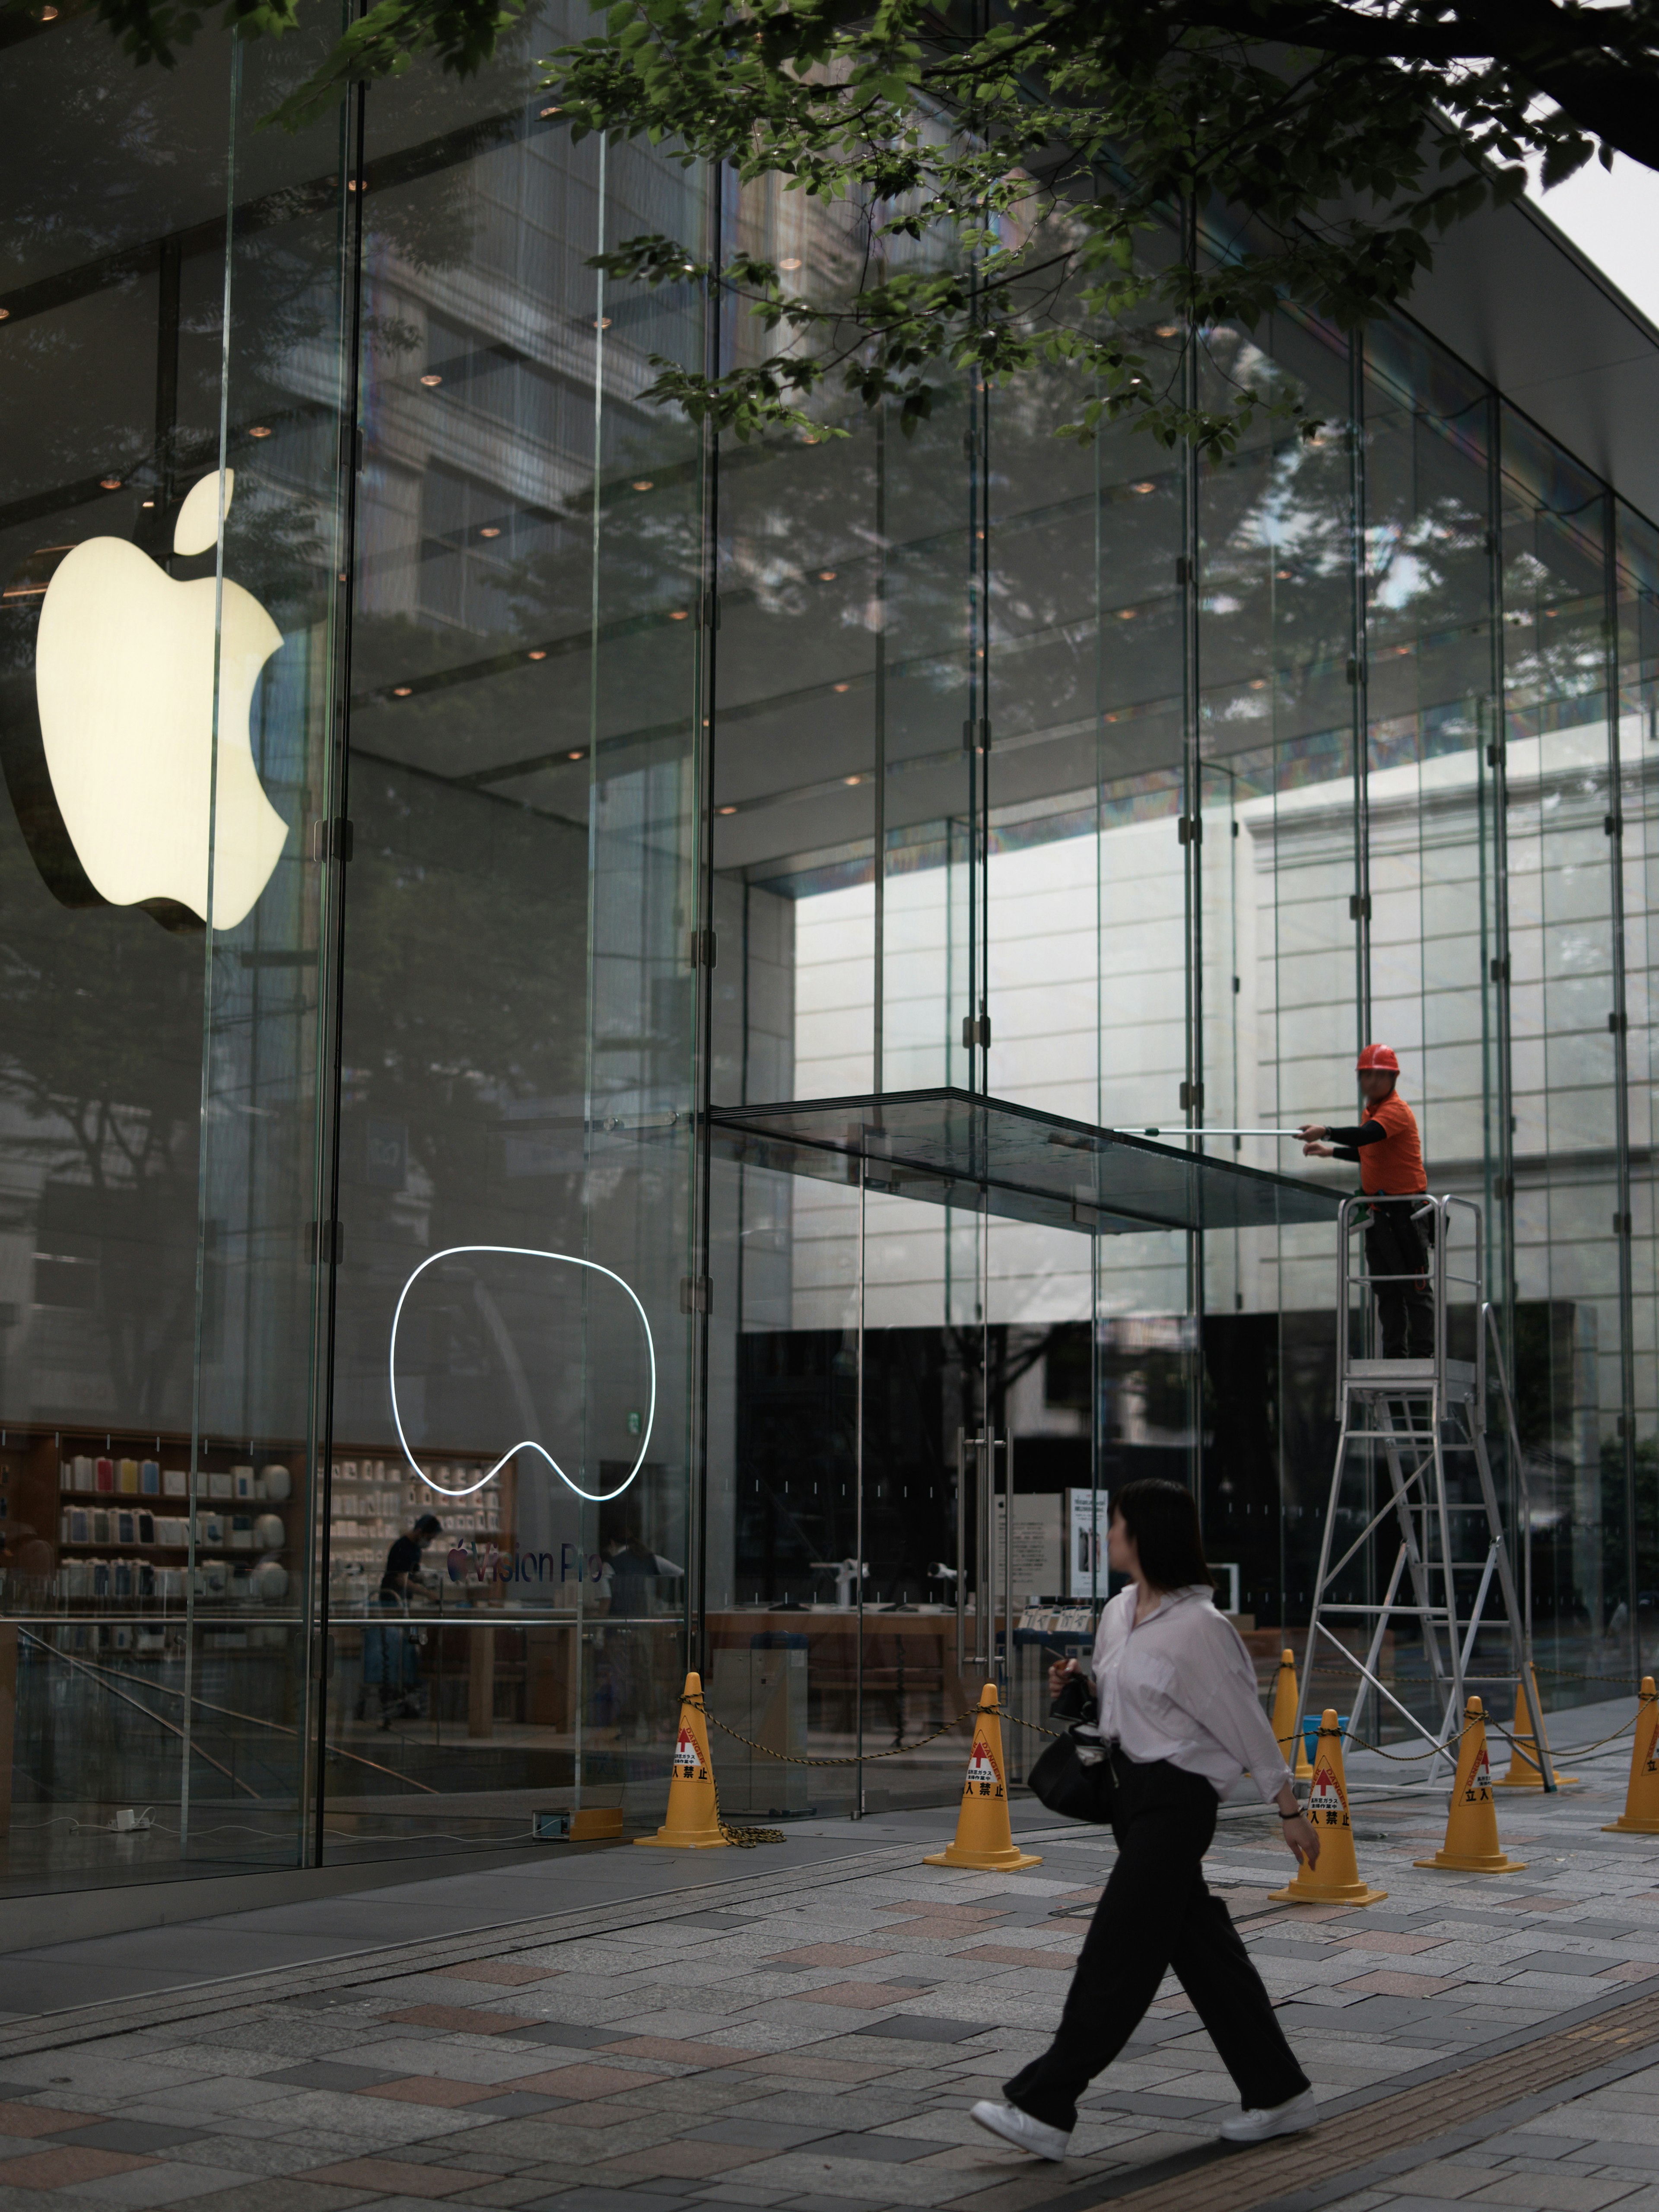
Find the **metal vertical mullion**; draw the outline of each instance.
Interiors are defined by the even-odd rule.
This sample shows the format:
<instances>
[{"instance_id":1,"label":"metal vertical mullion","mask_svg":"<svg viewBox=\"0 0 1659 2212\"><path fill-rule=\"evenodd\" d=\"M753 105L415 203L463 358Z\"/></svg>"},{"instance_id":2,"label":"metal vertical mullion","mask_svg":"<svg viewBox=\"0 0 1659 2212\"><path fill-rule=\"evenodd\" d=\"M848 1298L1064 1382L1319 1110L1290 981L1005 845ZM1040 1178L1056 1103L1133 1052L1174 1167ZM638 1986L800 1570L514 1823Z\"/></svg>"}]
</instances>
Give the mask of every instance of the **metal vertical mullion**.
<instances>
[{"instance_id":1,"label":"metal vertical mullion","mask_svg":"<svg viewBox=\"0 0 1659 2212\"><path fill-rule=\"evenodd\" d=\"M1187 831L1183 852L1187 1093L1186 1127L1195 1130L1203 1124L1203 961L1199 587L1200 561L1199 460L1189 441L1182 445L1182 579L1183 724L1182 811ZM1191 1485L1201 1516L1203 1498L1204 1243L1201 1226L1187 1231L1187 1299L1194 1327L1187 1381ZM1190 413L1199 404L1198 333L1190 311L1186 319L1182 362L1183 403ZM1195 282L1199 252L1196 195L1189 195L1183 208L1184 241L1189 272Z\"/></svg>"},{"instance_id":2,"label":"metal vertical mullion","mask_svg":"<svg viewBox=\"0 0 1659 2212\"><path fill-rule=\"evenodd\" d=\"M1350 339L1351 652L1354 776L1354 875L1356 902L1355 973L1356 1046L1368 1042L1371 1028L1369 804L1369 736L1366 526L1367 477L1365 464L1364 365L1363 334L1356 333Z\"/></svg>"},{"instance_id":3,"label":"metal vertical mullion","mask_svg":"<svg viewBox=\"0 0 1659 2212\"><path fill-rule=\"evenodd\" d=\"M1624 869L1623 800L1617 581L1618 516L1614 494L1607 493L1604 579L1608 749L1613 1059L1615 1118L1617 1239L1620 1334L1620 1433L1632 1679L1636 1681L1641 1673L1637 1537L1634 1500L1636 1407L1633 1330L1632 1224L1628 1092L1627 992Z\"/></svg>"},{"instance_id":4,"label":"metal vertical mullion","mask_svg":"<svg viewBox=\"0 0 1659 2212\"><path fill-rule=\"evenodd\" d=\"M1500 1361L1513 1365L1516 1266L1511 946L1508 890L1506 708L1504 659L1502 495L1499 411L1496 392L1487 398L1487 471L1488 712L1484 715L1486 743L1476 769L1482 810L1490 813L1491 891L1481 905L1488 951L1483 985L1483 1091L1490 1103L1486 1167L1489 1232L1486 1289L1491 1299L1494 1274L1499 1279L1493 1318L1500 1323ZM1523 1472L1518 1460L1508 1470L1509 1523L1513 1541L1517 1530L1527 1596L1524 1616L1530 1654L1531 1611L1531 1532L1529 1514L1521 1510ZM1487 865L1488 836L1480 834L1481 866Z\"/></svg>"},{"instance_id":5,"label":"metal vertical mullion","mask_svg":"<svg viewBox=\"0 0 1659 2212\"><path fill-rule=\"evenodd\" d=\"M717 435L706 418L702 428L702 528L699 681L695 687L691 754L695 832L693 907L700 949L714 944L713 808L717 719L720 451ZM710 1296L693 1296L690 1302L692 1496L687 1502L692 1571L687 1576L685 1636L687 1668L707 1673L709 1344ZM713 1281L710 1218L713 986L710 962L701 956L693 969L695 1129L692 1146L689 1247L692 1282L708 1287ZM707 169L708 260L718 266L723 249L725 171L716 163ZM706 374L715 378L720 373L720 337L717 295L711 285L705 295L703 346Z\"/></svg>"},{"instance_id":6,"label":"metal vertical mullion","mask_svg":"<svg viewBox=\"0 0 1659 2212\"><path fill-rule=\"evenodd\" d=\"M865 1801L864 1748L865 1622L864 1618L865 1546L865 1442L866 1218L867 1202L866 1161L862 1149L858 1158L858 1218L856 1239L854 1464L855 1489L854 1514L855 1700L854 1704L855 1817L863 1818Z\"/></svg>"},{"instance_id":7,"label":"metal vertical mullion","mask_svg":"<svg viewBox=\"0 0 1659 2212\"><path fill-rule=\"evenodd\" d=\"M876 409L876 485L875 505L877 623L874 643L873 749L874 794L873 860L872 1091L879 1097L884 1088L886 776L886 673L885 621L887 580L887 444L884 402Z\"/></svg>"},{"instance_id":8,"label":"metal vertical mullion","mask_svg":"<svg viewBox=\"0 0 1659 2212\"><path fill-rule=\"evenodd\" d=\"M317 1170L313 1209L320 1245L314 1257L324 1294L313 1306L312 1541L305 1697L311 1708L301 1718L301 1740L308 1748L311 1864L323 1863L325 1837L327 1655L331 1640L329 1595L335 1340L337 1323L338 1240L324 1224L338 1221L346 866L339 841L330 841L321 862ZM331 738L321 811L324 820L348 818L358 445L362 373L364 194L342 191L340 198L340 271L344 308L338 454L340 531L336 571L331 701ZM341 178L361 178L365 157L367 92L361 86L342 110ZM191 1565L193 1570L195 1521L192 1498Z\"/></svg>"}]
</instances>

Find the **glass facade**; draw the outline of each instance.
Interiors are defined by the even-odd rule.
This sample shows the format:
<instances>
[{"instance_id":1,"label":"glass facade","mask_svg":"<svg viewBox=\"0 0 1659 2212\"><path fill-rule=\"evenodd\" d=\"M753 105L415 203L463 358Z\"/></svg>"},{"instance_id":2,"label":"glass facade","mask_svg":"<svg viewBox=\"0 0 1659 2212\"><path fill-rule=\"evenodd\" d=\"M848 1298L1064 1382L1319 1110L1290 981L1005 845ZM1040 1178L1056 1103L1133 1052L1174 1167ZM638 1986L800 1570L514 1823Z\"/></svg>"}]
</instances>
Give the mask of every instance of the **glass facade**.
<instances>
[{"instance_id":1,"label":"glass facade","mask_svg":"<svg viewBox=\"0 0 1659 2212\"><path fill-rule=\"evenodd\" d=\"M1323 422L1306 440L1266 418L1215 464L1111 428L1091 450L1055 441L1067 388L948 392L917 433L827 404L817 434L722 447L644 398L653 360L730 361L750 330L691 289L617 288L590 257L642 229L769 251L810 287L842 279L849 238L823 210L562 131L535 58L586 20L550 12L465 86L412 72L296 138L257 127L314 57L205 36L174 71L137 75L89 18L23 27L3 94L14 219L0 247L0 374L15 434L0 459L0 1887L18 1892L514 1844L537 1810L603 1804L655 1825L684 1669L704 1674L726 1811L802 1818L953 1797L964 1708L988 1673L1032 1716L1043 1650L1106 1595L1096 1544L1107 1499L1136 1473L1190 1482L1232 1607L1273 1645L1305 1620L1334 1440L1334 1210L1264 1178L1304 1164L1263 1127L1352 1115L1353 1048L1376 1036L1398 1048L1436 1188L1480 1205L1526 1462L1503 1470L1529 1558L1547 1703L1629 1687L1659 1643L1659 1449L1649 982L1659 881L1648 756L1659 740L1659 532L1407 319L1353 341L1286 314L1263 333L1209 332L1204 375L1301 385ZM1201 1184L1157 1148L1214 1127ZM1137 1153L1097 1133L1164 1129Z\"/></svg>"}]
</instances>

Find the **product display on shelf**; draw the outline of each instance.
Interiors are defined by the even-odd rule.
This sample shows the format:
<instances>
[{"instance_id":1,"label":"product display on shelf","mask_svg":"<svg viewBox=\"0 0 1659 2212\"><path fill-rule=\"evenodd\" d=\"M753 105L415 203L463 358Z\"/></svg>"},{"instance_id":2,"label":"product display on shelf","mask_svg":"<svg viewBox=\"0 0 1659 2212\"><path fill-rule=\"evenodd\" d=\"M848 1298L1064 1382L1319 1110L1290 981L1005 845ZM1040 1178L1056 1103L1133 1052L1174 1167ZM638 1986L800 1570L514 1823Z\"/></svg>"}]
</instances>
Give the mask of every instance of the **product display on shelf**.
<instances>
[{"instance_id":1,"label":"product display on shelf","mask_svg":"<svg viewBox=\"0 0 1659 2212\"><path fill-rule=\"evenodd\" d=\"M422 1468L433 1487L416 1478L401 1461L379 1458L339 1458L331 1463L331 1509L329 1535L331 1571L338 1579L380 1579L390 1544L418 1517L429 1512L441 1520L446 1541L484 1538L503 1545L507 1540L499 1483L461 1497L446 1497L441 1492L467 1490L484 1475L489 1463L434 1463Z\"/></svg>"},{"instance_id":2,"label":"product display on shelf","mask_svg":"<svg viewBox=\"0 0 1659 2212\"><path fill-rule=\"evenodd\" d=\"M95 1442L55 1431L34 1435L20 1447L7 1434L7 1452L19 1451L21 1465L4 1467L8 1490L16 1490L20 1509L5 1527L9 1571L27 1577L48 1602L74 1613L131 1607L166 1615L190 1601L228 1606L279 1605L295 1588L291 1548L303 1544L304 1455L283 1462L236 1456L232 1448L206 1446L192 1486L188 1437L155 1437L143 1444L107 1437Z\"/></svg>"}]
</instances>

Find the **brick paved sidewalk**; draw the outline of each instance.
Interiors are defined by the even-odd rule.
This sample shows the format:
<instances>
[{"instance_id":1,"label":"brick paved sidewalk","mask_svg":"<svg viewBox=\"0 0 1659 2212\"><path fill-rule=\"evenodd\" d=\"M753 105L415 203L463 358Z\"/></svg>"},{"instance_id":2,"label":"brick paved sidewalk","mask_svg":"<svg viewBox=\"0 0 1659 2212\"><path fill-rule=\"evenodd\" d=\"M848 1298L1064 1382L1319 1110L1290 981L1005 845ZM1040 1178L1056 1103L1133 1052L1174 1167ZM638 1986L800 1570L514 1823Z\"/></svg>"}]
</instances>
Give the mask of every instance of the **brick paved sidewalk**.
<instances>
[{"instance_id":1,"label":"brick paved sidewalk","mask_svg":"<svg viewBox=\"0 0 1659 2212\"><path fill-rule=\"evenodd\" d=\"M1073 2212L1208 2157L1231 2086L1182 1996L1168 1988L1125 2057L1095 2088L1064 2166L1039 2166L981 2134L967 2108L1044 2045L1111 1847L1099 1832L1073 1828L1040 1841L1043 1865L1012 1877L958 1874L921 1865L836 1872L709 1909L692 1896L651 1900L601 1933L456 1940L453 1959L388 1980L384 1959L300 1993L271 1977L211 2008L0 2057L0 2208L193 2206L197 2212L342 2212L353 2206L558 2206L558 2212L681 2212L690 2204L854 2212L916 2206ZM1600 1834L1623 1798L1617 1753L1586 1789L1500 1805L1504 1843L1528 1869L1508 1877L1437 1875L1411 1866L1441 1837L1444 1796L1356 1808L1362 1869L1390 1895L1366 1911L1274 1907L1266 1895L1291 1869L1273 1820L1260 1814L1225 1819L1210 1861L1323 2100L1346 2108L1659 1982L1659 1840ZM1569 2081L1540 2114L1377 2174L1344 2167L1345 2123L1334 2118L1309 2143L1306 2173L1318 2201L1355 2212L1461 2198L1552 2212L1659 2212L1659 2067L1583 2095ZM733 1882L766 1862L730 1861Z\"/></svg>"}]
</instances>

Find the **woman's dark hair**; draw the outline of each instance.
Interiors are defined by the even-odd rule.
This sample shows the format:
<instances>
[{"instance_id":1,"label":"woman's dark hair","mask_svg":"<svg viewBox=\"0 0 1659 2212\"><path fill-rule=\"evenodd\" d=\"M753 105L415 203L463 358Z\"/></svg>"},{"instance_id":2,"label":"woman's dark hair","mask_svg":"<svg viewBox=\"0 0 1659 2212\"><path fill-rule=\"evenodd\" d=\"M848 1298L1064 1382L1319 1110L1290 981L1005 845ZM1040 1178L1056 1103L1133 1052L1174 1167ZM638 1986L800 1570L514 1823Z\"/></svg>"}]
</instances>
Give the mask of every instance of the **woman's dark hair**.
<instances>
[{"instance_id":1,"label":"woman's dark hair","mask_svg":"<svg viewBox=\"0 0 1659 2212\"><path fill-rule=\"evenodd\" d=\"M1173 1480L1146 1477L1127 1483L1111 1500L1111 1510L1119 1515L1137 1547L1142 1571L1154 1589L1168 1591L1194 1584L1216 1585L1206 1561L1195 1501L1190 1491Z\"/></svg>"}]
</instances>

